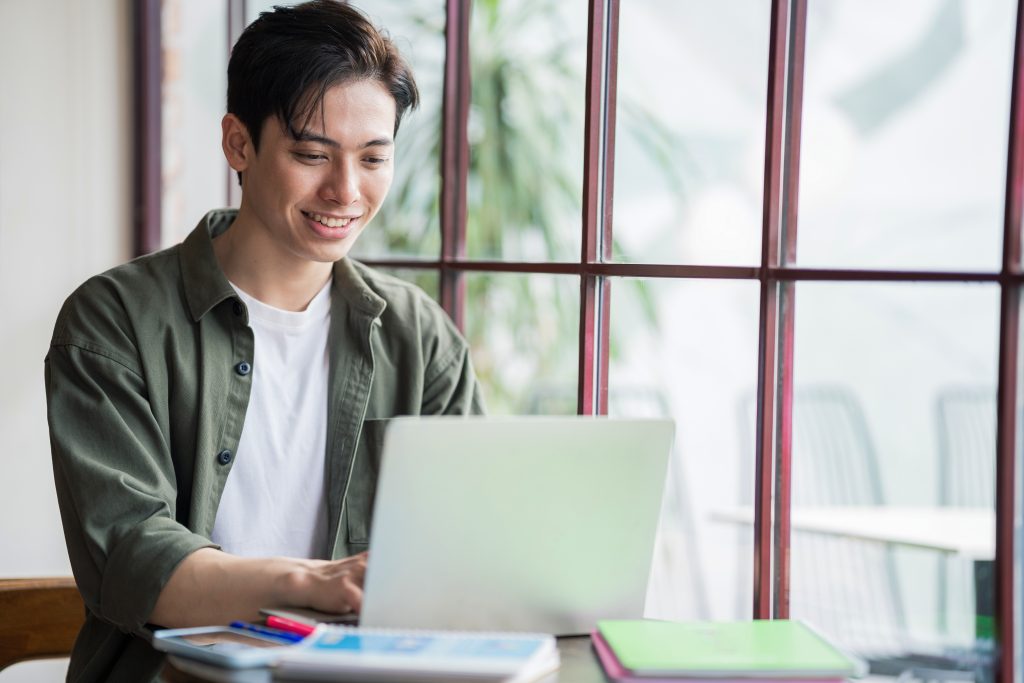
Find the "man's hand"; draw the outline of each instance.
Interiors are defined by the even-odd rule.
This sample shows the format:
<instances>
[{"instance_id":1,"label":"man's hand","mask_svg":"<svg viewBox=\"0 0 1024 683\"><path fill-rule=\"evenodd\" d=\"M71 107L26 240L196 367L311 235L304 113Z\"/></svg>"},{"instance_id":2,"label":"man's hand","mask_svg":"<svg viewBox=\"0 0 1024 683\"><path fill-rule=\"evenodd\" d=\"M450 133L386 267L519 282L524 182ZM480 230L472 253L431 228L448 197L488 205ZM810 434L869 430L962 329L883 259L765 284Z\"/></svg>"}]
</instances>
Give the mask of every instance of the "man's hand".
<instances>
[{"instance_id":1,"label":"man's hand","mask_svg":"<svg viewBox=\"0 0 1024 683\"><path fill-rule=\"evenodd\" d=\"M242 558L211 548L202 548L186 557L175 570L161 592L149 619L151 623L170 628L175 628L228 623L233 620L255 620L260 608L274 606L310 607L327 612L342 613L361 610L365 572L368 554L364 553L334 561L285 558Z\"/></svg>"},{"instance_id":2,"label":"man's hand","mask_svg":"<svg viewBox=\"0 0 1024 683\"><path fill-rule=\"evenodd\" d=\"M335 561L307 560L308 567L289 576L296 584L286 591L292 598L290 602L281 603L285 605L311 607L321 611L334 613L359 612L361 608L368 552Z\"/></svg>"}]
</instances>

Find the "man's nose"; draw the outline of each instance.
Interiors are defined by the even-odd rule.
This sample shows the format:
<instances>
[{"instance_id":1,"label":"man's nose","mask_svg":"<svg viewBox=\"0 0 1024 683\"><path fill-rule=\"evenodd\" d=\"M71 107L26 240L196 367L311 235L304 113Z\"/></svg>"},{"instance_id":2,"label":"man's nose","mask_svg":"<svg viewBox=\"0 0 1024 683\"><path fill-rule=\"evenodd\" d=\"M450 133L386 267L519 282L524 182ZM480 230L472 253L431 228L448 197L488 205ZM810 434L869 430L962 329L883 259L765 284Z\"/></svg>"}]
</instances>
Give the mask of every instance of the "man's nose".
<instances>
[{"instance_id":1,"label":"man's nose","mask_svg":"<svg viewBox=\"0 0 1024 683\"><path fill-rule=\"evenodd\" d=\"M324 199L346 206L354 203L358 200L360 195L359 191L358 174L350 164L343 164L334 170L328 179L323 189Z\"/></svg>"}]
</instances>

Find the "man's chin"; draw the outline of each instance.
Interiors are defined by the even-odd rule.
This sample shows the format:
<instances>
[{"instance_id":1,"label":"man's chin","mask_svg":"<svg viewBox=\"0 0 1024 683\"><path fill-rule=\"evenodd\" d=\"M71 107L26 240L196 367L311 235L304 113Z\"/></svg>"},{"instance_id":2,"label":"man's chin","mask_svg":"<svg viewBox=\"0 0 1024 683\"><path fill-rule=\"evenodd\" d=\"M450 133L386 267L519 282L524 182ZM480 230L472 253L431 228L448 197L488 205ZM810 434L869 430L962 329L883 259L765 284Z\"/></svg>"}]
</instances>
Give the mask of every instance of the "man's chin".
<instances>
[{"instance_id":1,"label":"man's chin","mask_svg":"<svg viewBox=\"0 0 1024 683\"><path fill-rule=\"evenodd\" d=\"M352 241L344 244L331 245L312 250L305 255L309 261L328 264L337 262L342 260L348 256L353 245Z\"/></svg>"}]
</instances>

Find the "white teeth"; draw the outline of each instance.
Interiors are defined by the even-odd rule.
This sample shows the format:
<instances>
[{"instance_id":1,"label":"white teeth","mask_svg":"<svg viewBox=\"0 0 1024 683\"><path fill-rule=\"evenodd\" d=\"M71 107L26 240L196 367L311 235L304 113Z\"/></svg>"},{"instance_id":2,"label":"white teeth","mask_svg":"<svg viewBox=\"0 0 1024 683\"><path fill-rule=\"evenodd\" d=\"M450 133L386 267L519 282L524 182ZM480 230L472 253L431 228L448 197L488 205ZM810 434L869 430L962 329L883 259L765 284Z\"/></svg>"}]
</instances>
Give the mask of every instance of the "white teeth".
<instances>
[{"instance_id":1,"label":"white teeth","mask_svg":"<svg viewBox=\"0 0 1024 683\"><path fill-rule=\"evenodd\" d=\"M306 214L314 220L330 228L342 227L348 224L352 218L338 219L327 217L315 213L313 214Z\"/></svg>"}]
</instances>

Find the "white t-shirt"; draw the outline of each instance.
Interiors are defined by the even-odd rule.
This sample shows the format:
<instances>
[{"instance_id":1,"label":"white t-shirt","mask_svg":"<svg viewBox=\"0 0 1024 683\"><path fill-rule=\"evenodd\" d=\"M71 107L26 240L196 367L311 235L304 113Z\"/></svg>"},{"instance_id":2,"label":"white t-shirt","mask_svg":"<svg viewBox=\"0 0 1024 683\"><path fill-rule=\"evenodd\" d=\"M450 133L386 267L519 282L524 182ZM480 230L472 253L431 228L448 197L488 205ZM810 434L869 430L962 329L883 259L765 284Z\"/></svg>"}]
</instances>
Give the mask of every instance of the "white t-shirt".
<instances>
[{"instance_id":1,"label":"white t-shirt","mask_svg":"<svg viewBox=\"0 0 1024 683\"><path fill-rule=\"evenodd\" d=\"M325 484L325 461L327 428L328 336L330 317L330 281L301 313L270 307L232 285L246 306L254 338L250 399L235 459L225 484L211 538L227 552L242 556L282 556L323 559L327 552L327 514Z\"/></svg>"}]
</instances>

